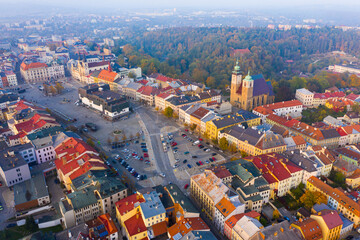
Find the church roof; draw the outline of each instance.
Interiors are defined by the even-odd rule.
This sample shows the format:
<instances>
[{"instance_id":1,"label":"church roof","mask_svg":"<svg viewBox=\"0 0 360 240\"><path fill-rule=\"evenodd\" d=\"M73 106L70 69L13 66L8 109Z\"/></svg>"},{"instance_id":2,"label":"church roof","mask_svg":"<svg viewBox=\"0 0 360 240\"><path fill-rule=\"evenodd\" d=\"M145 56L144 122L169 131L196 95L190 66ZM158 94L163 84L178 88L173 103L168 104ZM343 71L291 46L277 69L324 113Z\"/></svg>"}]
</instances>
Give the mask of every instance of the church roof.
<instances>
[{"instance_id":1,"label":"church roof","mask_svg":"<svg viewBox=\"0 0 360 240\"><path fill-rule=\"evenodd\" d=\"M252 75L251 78L253 79L254 83L253 92L253 96L259 96L264 94L268 94L270 96L274 96L273 89L271 83L266 81L263 75L261 74L257 74L259 75ZM241 85L237 91L238 94L241 94L242 90L242 86Z\"/></svg>"}]
</instances>

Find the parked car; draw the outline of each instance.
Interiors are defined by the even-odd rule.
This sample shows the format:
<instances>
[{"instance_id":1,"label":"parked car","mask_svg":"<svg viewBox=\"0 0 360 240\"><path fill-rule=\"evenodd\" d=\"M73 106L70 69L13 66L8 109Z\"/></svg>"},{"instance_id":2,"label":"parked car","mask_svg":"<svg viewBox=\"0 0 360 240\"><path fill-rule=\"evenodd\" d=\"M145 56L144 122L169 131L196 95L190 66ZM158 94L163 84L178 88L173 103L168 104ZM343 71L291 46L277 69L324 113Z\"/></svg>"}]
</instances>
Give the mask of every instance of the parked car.
<instances>
[{"instance_id":1,"label":"parked car","mask_svg":"<svg viewBox=\"0 0 360 240\"><path fill-rule=\"evenodd\" d=\"M184 189L187 189L189 186L189 184L186 184L184 187Z\"/></svg>"},{"instance_id":2,"label":"parked car","mask_svg":"<svg viewBox=\"0 0 360 240\"><path fill-rule=\"evenodd\" d=\"M218 154L217 153L213 153L210 155L214 156Z\"/></svg>"},{"instance_id":3,"label":"parked car","mask_svg":"<svg viewBox=\"0 0 360 240\"><path fill-rule=\"evenodd\" d=\"M167 176L163 173L160 173L159 175L164 178Z\"/></svg>"},{"instance_id":4,"label":"parked car","mask_svg":"<svg viewBox=\"0 0 360 240\"><path fill-rule=\"evenodd\" d=\"M192 169L191 168L193 167L189 164L187 164L188 168Z\"/></svg>"},{"instance_id":5,"label":"parked car","mask_svg":"<svg viewBox=\"0 0 360 240\"><path fill-rule=\"evenodd\" d=\"M203 165L202 161L199 161L199 164L202 165Z\"/></svg>"},{"instance_id":6,"label":"parked car","mask_svg":"<svg viewBox=\"0 0 360 240\"><path fill-rule=\"evenodd\" d=\"M97 131L97 126L93 123L85 123L85 126L89 128L93 131Z\"/></svg>"},{"instance_id":7,"label":"parked car","mask_svg":"<svg viewBox=\"0 0 360 240\"><path fill-rule=\"evenodd\" d=\"M211 158L213 159L211 160L216 161L216 158L214 157Z\"/></svg>"},{"instance_id":8,"label":"parked car","mask_svg":"<svg viewBox=\"0 0 360 240\"><path fill-rule=\"evenodd\" d=\"M195 163L197 164L195 165L200 166L200 163L198 162Z\"/></svg>"},{"instance_id":9,"label":"parked car","mask_svg":"<svg viewBox=\"0 0 360 240\"><path fill-rule=\"evenodd\" d=\"M186 155L189 154L189 151L187 151L183 153Z\"/></svg>"},{"instance_id":10,"label":"parked car","mask_svg":"<svg viewBox=\"0 0 360 240\"><path fill-rule=\"evenodd\" d=\"M186 162L187 164L187 159L183 160L184 165Z\"/></svg>"},{"instance_id":11,"label":"parked car","mask_svg":"<svg viewBox=\"0 0 360 240\"><path fill-rule=\"evenodd\" d=\"M144 157L149 157L148 153L144 153Z\"/></svg>"},{"instance_id":12,"label":"parked car","mask_svg":"<svg viewBox=\"0 0 360 240\"><path fill-rule=\"evenodd\" d=\"M197 156L195 155L193 156L191 157L193 158L197 158Z\"/></svg>"}]
</instances>

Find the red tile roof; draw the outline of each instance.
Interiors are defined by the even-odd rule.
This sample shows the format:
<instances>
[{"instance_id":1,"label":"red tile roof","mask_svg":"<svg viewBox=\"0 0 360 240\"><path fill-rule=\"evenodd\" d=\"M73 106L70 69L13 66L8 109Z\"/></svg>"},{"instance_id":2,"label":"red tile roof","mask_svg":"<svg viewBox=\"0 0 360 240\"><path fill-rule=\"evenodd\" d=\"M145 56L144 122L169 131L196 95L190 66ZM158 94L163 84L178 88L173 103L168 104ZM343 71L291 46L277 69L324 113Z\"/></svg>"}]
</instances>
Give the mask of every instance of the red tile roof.
<instances>
[{"instance_id":1,"label":"red tile roof","mask_svg":"<svg viewBox=\"0 0 360 240\"><path fill-rule=\"evenodd\" d=\"M152 225L153 232L155 237L158 236L159 236L166 233L167 231L167 225L166 221L165 221Z\"/></svg>"},{"instance_id":2,"label":"red tile roof","mask_svg":"<svg viewBox=\"0 0 360 240\"><path fill-rule=\"evenodd\" d=\"M332 229L341 225L343 225L343 223L337 211L333 210L330 210L326 209L319 212L321 214L318 214L322 217L326 224L329 229Z\"/></svg>"},{"instance_id":3,"label":"red tile roof","mask_svg":"<svg viewBox=\"0 0 360 240\"><path fill-rule=\"evenodd\" d=\"M210 229L207 224L206 224L202 218L198 217L194 217L192 218L185 218L185 219L190 225L193 230L197 231L206 230L210 230Z\"/></svg>"},{"instance_id":4,"label":"red tile roof","mask_svg":"<svg viewBox=\"0 0 360 240\"><path fill-rule=\"evenodd\" d=\"M256 108L252 110L261 113L259 114L267 115L273 113L275 109L285 108L290 107L302 106L303 104L298 100L292 100L290 101L277 102L275 103L269 104L256 107Z\"/></svg>"},{"instance_id":5,"label":"red tile roof","mask_svg":"<svg viewBox=\"0 0 360 240\"><path fill-rule=\"evenodd\" d=\"M124 222L126 229L130 236L133 236L143 232L146 232L147 230L147 229L143 221L143 219L141 214L140 212L136 214L135 215Z\"/></svg>"},{"instance_id":6,"label":"red tile roof","mask_svg":"<svg viewBox=\"0 0 360 240\"><path fill-rule=\"evenodd\" d=\"M21 69L25 71L31 69L35 68L39 68L48 67L48 65L47 64L38 62L27 64L24 62L21 65Z\"/></svg>"},{"instance_id":7,"label":"red tile roof","mask_svg":"<svg viewBox=\"0 0 360 240\"><path fill-rule=\"evenodd\" d=\"M121 215L123 215L129 211L130 211L135 208L135 203L140 203L145 202L145 200L141 194L133 194L115 203L116 207Z\"/></svg>"}]
</instances>

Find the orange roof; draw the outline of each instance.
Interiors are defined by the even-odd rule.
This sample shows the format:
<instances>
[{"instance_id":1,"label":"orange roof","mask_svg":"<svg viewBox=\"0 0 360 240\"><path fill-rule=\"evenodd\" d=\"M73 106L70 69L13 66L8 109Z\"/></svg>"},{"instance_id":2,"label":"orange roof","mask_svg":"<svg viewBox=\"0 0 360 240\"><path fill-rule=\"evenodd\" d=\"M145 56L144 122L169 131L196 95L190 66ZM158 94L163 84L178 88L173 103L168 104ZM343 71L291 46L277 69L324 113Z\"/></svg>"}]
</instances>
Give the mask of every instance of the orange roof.
<instances>
[{"instance_id":1,"label":"orange roof","mask_svg":"<svg viewBox=\"0 0 360 240\"><path fill-rule=\"evenodd\" d=\"M97 218L99 218L105 226L109 234L107 235L110 235L114 233L118 232L118 230L115 225L114 221L113 221L108 213L106 214L101 215Z\"/></svg>"},{"instance_id":2,"label":"orange roof","mask_svg":"<svg viewBox=\"0 0 360 240\"><path fill-rule=\"evenodd\" d=\"M308 179L308 183L309 182L322 192L328 196L330 196L346 209L348 209L352 212L357 216L360 216L360 205L353 200L337 189L333 188L316 177L313 176Z\"/></svg>"},{"instance_id":3,"label":"orange roof","mask_svg":"<svg viewBox=\"0 0 360 240\"><path fill-rule=\"evenodd\" d=\"M353 174L347 177L349 179L356 179L360 177L360 169L356 169L353 173Z\"/></svg>"},{"instance_id":4,"label":"orange roof","mask_svg":"<svg viewBox=\"0 0 360 240\"><path fill-rule=\"evenodd\" d=\"M163 234L167 232L167 225L166 221L165 221L152 225L153 232L155 237Z\"/></svg>"},{"instance_id":5,"label":"orange roof","mask_svg":"<svg viewBox=\"0 0 360 240\"><path fill-rule=\"evenodd\" d=\"M296 136L294 136L292 137L294 142L295 142L296 145L302 145L306 144L306 142L304 138L302 136L298 135Z\"/></svg>"},{"instance_id":6,"label":"orange roof","mask_svg":"<svg viewBox=\"0 0 360 240\"><path fill-rule=\"evenodd\" d=\"M135 215L124 222L126 229L130 236L133 236L143 232L146 232L147 230L147 229L143 221L143 219L141 214L140 212L136 214Z\"/></svg>"},{"instance_id":7,"label":"orange roof","mask_svg":"<svg viewBox=\"0 0 360 240\"><path fill-rule=\"evenodd\" d=\"M314 240L318 240L322 239L322 231L317 221L311 218L305 218L304 220L300 219L299 221L292 223L297 226L301 229L302 236L303 234L304 239Z\"/></svg>"},{"instance_id":8,"label":"orange roof","mask_svg":"<svg viewBox=\"0 0 360 240\"><path fill-rule=\"evenodd\" d=\"M236 208L231 202L228 198L224 197L220 200L220 202L216 204L216 207L221 213L225 218L233 212Z\"/></svg>"},{"instance_id":9,"label":"orange roof","mask_svg":"<svg viewBox=\"0 0 360 240\"><path fill-rule=\"evenodd\" d=\"M44 63L36 62L35 63L25 64L24 61L21 65L21 69L25 71L31 69L35 68L39 68L48 67L48 65Z\"/></svg>"},{"instance_id":10,"label":"orange roof","mask_svg":"<svg viewBox=\"0 0 360 240\"><path fill-rule=\"evenodd\" d=\"M235 227L234 226L243 216L247 216L253 218L260 218L260 213L254 211L250 211L250 212L238 214L232 216L227 220L226 220L225 224L229 226L231 228Z\"/></svg>"},{"instance_id":11,"label":"orange roof","mask_svg":"<svg viewBox=\"0 0 360 240\"><path fill-rule=\"evenodd\" d=\"M193 230L191 226L191 225L188 224L186 220L183 220L178 222L172 226L168 228L168 234L170 237L170 239L174 240L173 236L174 237L177 234L181 234L182 237L188 233Z\"/></svg>"},{"instance_id":12,"label":"orange roof","mask_svg":"<svg viewBox=\"0 0 360 240\"><path fill-rule=\"evenodd\" d=\"M114 72L107 70L103 70L99 73L98 78L99 78L106 81L113 82L116 78L119 75L115 72Z\"/></svg>"}]
</instances>

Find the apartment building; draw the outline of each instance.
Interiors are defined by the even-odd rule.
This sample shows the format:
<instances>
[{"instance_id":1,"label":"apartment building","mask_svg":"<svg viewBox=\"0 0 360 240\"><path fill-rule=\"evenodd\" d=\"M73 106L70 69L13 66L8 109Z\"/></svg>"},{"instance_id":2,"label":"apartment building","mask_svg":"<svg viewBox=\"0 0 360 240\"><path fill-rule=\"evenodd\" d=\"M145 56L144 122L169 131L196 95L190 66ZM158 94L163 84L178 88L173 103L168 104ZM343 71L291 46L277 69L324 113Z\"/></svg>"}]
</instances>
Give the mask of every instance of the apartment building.
<instances>
[{"instance_id":1,"label":"apartment building","mask_svg":"<svg viewBox=\"0 0 360 240\"><path fill-rule=\"evenodd\" d=\"M275 114L279 116L289 116L293 118L301 118L301 114L303 109L303 103L298 100L290 100L292 101L288 101L278 102L270 104L259 106L253 109L252 112L257 115L261 117L263 121L265 121L267 116L271 114Z\"/></svg>"},{"instance_id":2,"label":"apartment building","mask_svg":"<svg viewBox=\"0 0 360 240\"><path fill-rule=\"evenodd\" d=\"M209 218L213 220L215 216L215 206L230 189L212 172L206 169L205 172L192 176L190 180L190 190L191 196L201 207Z\"/></svg>"},{"instance_id":3,"label":"apartment building","mask_svg":"<svg viewBox=\"0 0 360 240\"><path fill-rule=\"evenodd\" d=\"M335 209L342 214L348 219L354 223L354 227L358 227L360 223L360 208L359 204L344 194L343 192L333 188L316 177L310 177L307 183L306 188L311 191L316 191L320 192L326 196L328 200L327 204L330 208ZM340 226L339 235L341 228Z\"/></svg>"},{"instance_id":4,"label":"apartment building","mask_svg":"<svg viewBox=\"0 0 360 240\"><path fill-rule=\"evenodd\" d=\"M214 222L216 228L222 233L224 232L224 227L225 221L229 219L232 216L236 214L244 213L245 211L245 204L241 203L237 194L231 195L233 196L226 195L217 203L215 207Z\"/></svg>"},{"instance_id":5,"label":"apartment building","mask_svg":"<svg viewBox=\"0 0 360 240\"><path fill-rule=\"evenodd\" d=\"M5 182L6 186L10 187L14 185L25 181L31 178L30 172L28 164L22 157L19 153L12 151L5 150L0 152L0 173L1 177Z\"/></svg>"},{"instance_id":6,"label":"apartment building","mask_svg":"<svg viewBox=\"0 0 360 240\"><path fill-rule=\"evenodd\" d=\"M63 65L59 65L55 63L48 65L44 63L37 62L26 64L28 63L23 62L20 67L20 72L22 77L26 82L31 83L35 83L44 82L52 80L62 79L65 78L65 72L64 67Z\"/></svg>"}]
</instances>

